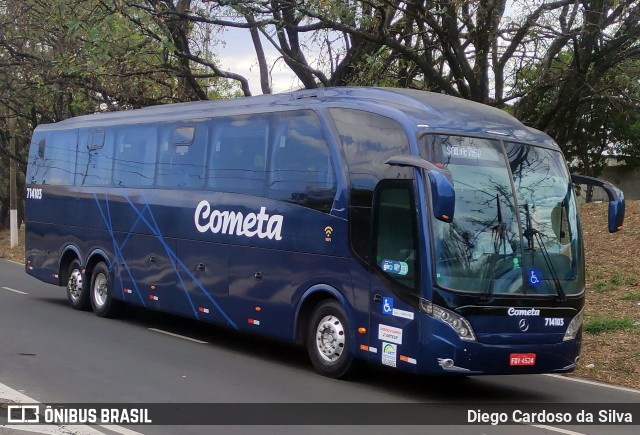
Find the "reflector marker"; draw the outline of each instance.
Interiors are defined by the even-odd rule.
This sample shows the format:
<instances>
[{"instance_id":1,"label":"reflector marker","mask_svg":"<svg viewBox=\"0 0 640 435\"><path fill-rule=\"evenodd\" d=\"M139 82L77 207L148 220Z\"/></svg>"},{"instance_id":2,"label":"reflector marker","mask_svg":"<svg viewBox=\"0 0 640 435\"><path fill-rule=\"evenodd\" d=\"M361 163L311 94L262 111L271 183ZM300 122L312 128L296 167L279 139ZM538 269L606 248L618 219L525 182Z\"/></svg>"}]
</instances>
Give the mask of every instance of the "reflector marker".
<instances>
[{"instance_id":1,"label":"reflector marker","mask_svg":"<svg viewBox=\"0 0 640 435\"><path fill-rule=\"evenodd\" d=\"M128 294L133 294L133 293L132 289L124 288L124 292Z\"/></svg>"},{"instance_id":2,"label":"reflector marker","mask_svg":"<svg viewBox=\"0 0 640 435\"><path fill-rule=\"evenodd\" d=\"M202 307L198 307L198 312L208 314L210 313L210 310L208 308Z\"/></svg>"},{"instance_id":3,"label":"reflector marker","mask_svg":"<svg viewBox=\"0 0 640 435\"><path fill-rule=\"evenodd\" d=\"M369 347L366 345L360 345L360 350L367 351L369 351Z\"/></svg>"},{"instance_id":4,"label":"reflector marker","mask_svg":"<svg viewBox=\"0 0 640 435\"><path fill-rule=\"evenodd\" d=\"M149 295L149 299L152 300L157 301L159 300L158 296L153 295Z\"/></svg>"},{"instance_id":5,"label":"reflector marker","mask_svg":"<svg viewBox=\"0 0 640 435\"><path fill-rule=\"evenodd\" d=\"M373 353L377 353L377 348L373 347L370 346L369 348L369 352Z\"/></svg>"},{"instance_id":6,"label":"reflector marker","mask_svg":"<svg viewBox=\"0 0 640 435\"><path fill-rule=\"evenodd\" d=\"M401 361L412 364L417 364L417 360L406 356L404 355L400 355L399 357L400 361Z\"/></svg>"},{"instance_id":7,"label":"reflector marker","mask_svg":"<svg viewBox=\"0 0 640 435\"><path fill-rule=\"evenodd\" d=\"M249 318L248 321L249 324L252 324L258 326L260 325L260 321L258 320L253 319Z\"/></svg>"}]
</instances>

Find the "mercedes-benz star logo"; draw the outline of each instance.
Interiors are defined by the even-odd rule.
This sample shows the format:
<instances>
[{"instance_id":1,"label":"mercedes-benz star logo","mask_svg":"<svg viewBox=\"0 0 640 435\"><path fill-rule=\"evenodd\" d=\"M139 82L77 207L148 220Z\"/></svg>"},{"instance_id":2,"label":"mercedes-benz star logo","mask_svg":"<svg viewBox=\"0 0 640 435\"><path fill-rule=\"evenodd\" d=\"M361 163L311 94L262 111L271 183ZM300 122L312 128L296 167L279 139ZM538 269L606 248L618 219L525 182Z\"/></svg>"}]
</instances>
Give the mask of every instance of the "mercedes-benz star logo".
<instances>
[{"instance_id":1,"label":"mercedes-benz star logo","mask_svg":"<svg viewBox=\"0 0 640 435\"><path fill-rule=\"evenodd\" d=\"M519 327L522 332L526 332L529 328L529 323L527 319L521 319L519 322Z\"/></svg>"}]
</instances>

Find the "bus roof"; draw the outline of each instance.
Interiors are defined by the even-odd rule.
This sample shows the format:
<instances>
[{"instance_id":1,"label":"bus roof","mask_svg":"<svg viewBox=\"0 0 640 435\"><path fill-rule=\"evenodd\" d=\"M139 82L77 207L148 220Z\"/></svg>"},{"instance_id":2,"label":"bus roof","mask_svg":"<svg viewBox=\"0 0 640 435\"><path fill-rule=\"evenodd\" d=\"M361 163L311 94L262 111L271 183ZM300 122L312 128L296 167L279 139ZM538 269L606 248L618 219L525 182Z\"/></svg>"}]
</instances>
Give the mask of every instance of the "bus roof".
<instances>
[{"instance_id":1,"label":"bus roof","mask_svg":"<svg viewBox=\"0 0 640 435\"><path fill-rule=\"evenodd\" d=\"M344 105L360 107L371 110L377 107L381 109L395 108L411 119L419 129L472 135L488 135L500 137L507 140L534 142L558 149L557 144L545 133L526 126L504 111L496 108L464 99L436 93L417 90L396 88L350 87L334 87L233 99L201 101L161 105L140 109L112 112L104 112L72 118L53 124L38 126L39 130L50 130L106 126L110 125L186 119L201 119L238 113L250 113L327 105L333 107Z\"/></svg>"}]
</instances>

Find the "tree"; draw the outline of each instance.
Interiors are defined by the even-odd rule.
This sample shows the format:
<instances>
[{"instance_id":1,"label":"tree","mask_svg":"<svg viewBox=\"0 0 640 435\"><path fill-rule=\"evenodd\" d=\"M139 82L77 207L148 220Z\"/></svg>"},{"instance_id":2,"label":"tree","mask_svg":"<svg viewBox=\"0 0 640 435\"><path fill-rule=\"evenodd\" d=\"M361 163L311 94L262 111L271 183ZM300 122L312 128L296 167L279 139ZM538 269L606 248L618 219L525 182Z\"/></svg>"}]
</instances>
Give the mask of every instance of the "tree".
<instances>
[{"instance_id":1,"label":"tree","mask_svg":"<svg viewBox=\"0 0 640 435\"><path fill-rule=\"evenodd\" d=\"M17 160L23 178L26 167L28 147L32 131L39 124L60 121L70 117L103 110L119 110L209 97L200 93L205 79L185 71L184 56L174 56L173 43L189 32L188 26L158 23L153 16L134 9L114 9L112 2L93 0L28 0L20 1L0 0L0 90L0 170L5 174L9 159ZM7 151L8 134L6 120L10 115L17 118L16 153L11 155ZM213 82L213 95L222 96L235 93L234 88ZM0 205L9 197L6 190L0 189ZM140 26L147 28L148 33L140 32ZM19 191L23 191L25 185L19 184ZM155 39L152 35L165 35Z\"/></svg>"},{"instance_id":2,"label":"tree","mask_svg":"<svg viewBox=\"0 0 640 435\"><path fill-rule=\"evenodd\" d=\"M553 37L546 54L535 67L535 75L523 85L527 92L514 108L516 116L535 127L544 130L557 140L567 155L587 175L600 175L606 155L619 150L640 147L637 134L630 127L638 122L640 105L640 84L638 80L638 68L640 56L640 2L593 1L577 3L571 6L565 6L557 18L558 26L548 28Z\"/></svg>"}]
</instances>

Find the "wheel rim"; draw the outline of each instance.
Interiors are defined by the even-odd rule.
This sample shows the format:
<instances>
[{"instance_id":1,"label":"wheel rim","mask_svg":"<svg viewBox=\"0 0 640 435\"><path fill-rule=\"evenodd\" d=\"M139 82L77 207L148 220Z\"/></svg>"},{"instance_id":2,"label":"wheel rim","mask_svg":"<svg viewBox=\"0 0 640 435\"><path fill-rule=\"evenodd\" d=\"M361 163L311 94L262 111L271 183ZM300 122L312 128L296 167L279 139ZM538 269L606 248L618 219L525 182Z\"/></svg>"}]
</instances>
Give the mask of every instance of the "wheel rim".
<instances>
[{"instance_id":1,"label":"wheel rim","mask_svg":"<svg viewBox=\"0 0 640 435\"><path fill-rule=\"evenodd\" d=\"M322 318L317 327L316 334L316 343L317 349L320 355L325 361L334 362L338 360L344 351L345 339L344 327L339 319L331 314Z\"/></svg>"},{"instance_id":2,"label":"wheel rim","mask_svg":"<svg viewBox=\"0 0 640 435\"><path fill-rule=\"evenodd\" d=\"M68 281L68 288L69 294L72 300L75 301L79 300L81 298L83 289L83 277L81 271L77 269L74 269L71 274Z\"/></svg>"},{"instance_id":3,"label":"wheel rim","mask_svg":"<svg viewBox=\"0 0 640 435\"><path fill-rule=\"evenodd\" d=\"M108 290L107 285L107 279L104 273L99 273L96 277L94 283L94 289L93 293L95 302L97 306L102 307L106 303Z\"/></svg>"}]
</instances>

